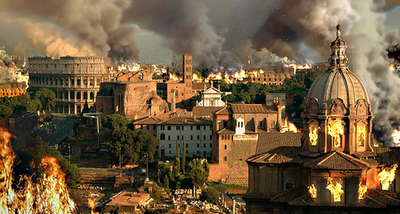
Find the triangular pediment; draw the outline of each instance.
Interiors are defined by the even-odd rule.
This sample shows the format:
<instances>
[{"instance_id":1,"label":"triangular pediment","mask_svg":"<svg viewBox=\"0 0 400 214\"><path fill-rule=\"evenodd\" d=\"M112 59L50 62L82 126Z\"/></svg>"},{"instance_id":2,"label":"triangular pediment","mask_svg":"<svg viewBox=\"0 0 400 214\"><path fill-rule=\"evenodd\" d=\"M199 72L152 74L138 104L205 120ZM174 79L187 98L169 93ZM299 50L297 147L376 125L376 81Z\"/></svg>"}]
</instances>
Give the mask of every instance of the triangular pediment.
<instances>
[{"instance_id":1,"label":"triangular pediment","mask_svg":"<svg viewBox=\"0 0 400 214\"><path fill-rule=\"evenodd\" d=\"M367 169L369 168L369 164L361 160L349 155L339 151L334 151L322 156L315 159L313 159L305 163L304 166L308 168L319 169L325 169L346 170L362 170Z\"/></svg>"},{"instance_id":2,"label":"triangular pediment","mask_svg":"<svg viewBox=\"0 0 400 214\"><path fill-rule=\"evenodd\" d=\"M205 94L209 94L216 93L218 94L223 93L221 92L217 89L213 87L209 87L211 88L207 88L203 93Z\"/></svg>"}]
</instances>

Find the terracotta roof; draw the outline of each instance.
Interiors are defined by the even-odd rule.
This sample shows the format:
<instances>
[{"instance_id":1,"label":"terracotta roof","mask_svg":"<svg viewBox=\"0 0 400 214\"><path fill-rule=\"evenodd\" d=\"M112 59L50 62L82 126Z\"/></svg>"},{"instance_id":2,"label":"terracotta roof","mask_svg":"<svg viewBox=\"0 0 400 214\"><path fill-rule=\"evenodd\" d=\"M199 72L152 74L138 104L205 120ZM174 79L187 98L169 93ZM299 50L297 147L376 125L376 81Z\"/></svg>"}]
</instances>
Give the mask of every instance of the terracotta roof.
<instances>
[{"instance_id":1,"label":"terracotta roof","mask_svg":"<svg viewBox=\"0 0 400 214\"><path fill-rule=\"evenodd\" d=\"M224 128L220 130L216 133L221 134L235 134L235 131L233 130L231 130L227 128Z\"/></svg>"},{"instance_id":2,"label":"terracotta roof","mask_svg":"<svg viewBox=\"0 0 400 214\"><path fill-rule=\"evenodd\" d=\"M379 190L373 189L368 189L367 192L367 198L369 198L379 202L386 205L395 206L400 206L400 201L397 196L396 193L388 191Z\"/></svg>"},{"instance_id":3,"label":"terracotta roof","mask_svg":"<svg viewBox=\"0 0 400 214\"><path fill-rule=\"evenodd\" d=\"M201 117L206 117L213 118L213 113L225 107L208 107L198 106L194 106L192 110L192 111L196 116Z\"/></svg>"},{"instance_id":4,"label":"terracotta roof","mask_svg":"<svg viewBox=\"0 0 400 214\"><path fill-rule=\"evenodd\" d=\"M133 124L144 125L149 125L158 124L158 123L163 121L163 120L156 117L148 117L150 118L145 118L138 121L133 122Z\"/></svg>"},{"instance_id":5,"label":"terracotta roof","mask_svg":"<svg viewBox=\"0 0 400 214\"><path fill-rule=\"evenodd\" d=\"M231 104L231 106L230 107L233 113L270 113L275 112L277 111L273 110L262 104Z\"/></svg>"},{"instance_id":6,"label":"terracotta roof","mask_svg":"<svg viewBox=\"0 0 400 214\"><path fill-rule=\"evenodd\" d=\"M301 147L301 139L303 134L301 133L297 133L289 132L285 133L275 132L268 132L259 129L258 132L259 133L257 146L256 153L254 154L258 154L262 153L267 152L278 147L285 146Z\"/></svg>"},{"instance_id":7,"label":"terracotta roof","mask_svg":"<svg viewBox=\"0 0 400 214\"><path fill-rule=\"evenodd\" d=\"M379 148L374 148L374 149L377 154L376 160L377 159L379 163L391 164L395 163L399 164L400 162L400 147L377 147Z\"/></svg>"},{"instance_id":8,"label":"terracotta roof","mask_svg":"<svg viewBox=\"0 0 400 214\"><path fill-rule=\"evenodd\" d=\"M224 107L218 111L215 112L216 115L221 114L232 114L232 112L231 108L227 107Z\"/></svg>"},{"instance_id":9,"label":"terracotta roof","mask_svg":"<svg viewBox=\"0 0 400 214\"><path fill-rule=\"evenodd\" d=\"M347 170L360 170L367 169L369 168L369 164L361 160L339 151L334 151L323 155L315 159L312 159L304 163L304 166L308 168L317 169L326 169Z\"/></svg>"},{"instance_id":10,"label":"terracotta roof","mask_svg":"<svg viewBox=\"0 0 400 214\"><path fill-rule=\"evenodd\" d=\"M188 124L186 125L195 124L201 125L208 124L212 124L212 120L202 119L190 117L172 117L157 124L168 124L173 125Z\"/></svg>"},{"instance_id":11,"label":"terracotta roof","mask_svg":"<svg viewBox=\"0 0 400 214\"><path fill-rule=\"evenodd\" d=\"M301 157L297 155L301 149L301 147L279 147L277 148L272 150L268 152L256 155L251 157L246 160L247 162L258 163L275 163L273 164L279 163L277 164L286 163L298 163L301 161Z\"/></svg>"},{"instance_id":12,"label":"terracotta roof","mask_svg":"<svg viewBox=\"0 0 400 214\"><path fill-rule=\"evenodd\" d=\"M204 90L204 86L205 84L208 89L211 85L209 84L211 83L201 83L193 82L192 85L192 89L195 90Z\"/></svg>"},{"instance_id":13,"label":"terracotta roof","mask_svg":"<svg viewBox=\"0 0 400 214\"><path fill-rule=\"evenodd\" d=\"M293 188L288 189L283 192L276 195L269 200L272 202L289 202L297 198L306 194L308 194L308 189L306 186L302 185L301 186ZM312 200L311 196L310 199Z\"/></svg>"}]
</instances>

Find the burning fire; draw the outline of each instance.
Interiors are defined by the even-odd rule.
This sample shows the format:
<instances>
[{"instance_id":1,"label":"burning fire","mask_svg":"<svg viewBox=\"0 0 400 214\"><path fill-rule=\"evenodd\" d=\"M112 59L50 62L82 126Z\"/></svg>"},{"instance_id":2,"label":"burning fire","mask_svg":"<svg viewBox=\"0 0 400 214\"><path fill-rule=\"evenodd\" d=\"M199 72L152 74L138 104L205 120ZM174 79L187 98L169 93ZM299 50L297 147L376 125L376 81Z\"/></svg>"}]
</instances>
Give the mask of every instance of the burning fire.
<instances>
[{"instance_id":1,"label":"burning fire","mask_svg":"<svg viewBox=\"0 0 400 214\"><path fill-rule=\"evenodd\" d=\"M333 184L333 179L330 177L328 177L327 181L327 185L326 189L330 190L330 191L334 198L334 202L340 202L341 200L341 195L345 192L342 189L342 185L338 182L335 183L337 184Z\"/></svg>"},{"instance_id":2,"label":"burning fire","mask_svg":"<svg viewBox=\"0 0 400 214\"><path fill-rule=\"evenodd\" d=\"M357 141L359 146L364 146L365 138L365 126L360 126L358 127L357 128Z\"/></svg>"},{"instance_id":3,"label":"burning fire","mask_svg":"<svg viewBox=\"0 0 400 214\"><path fill-rule=\"evenodd\" d=\"M391 167L386 167L381 169L383 170L378 174L378 179L380 182L382 186L382 190L389 190L389 187L391 183L392 183L395 178L395 176L396 170L398 166L399 165L395 164Z\"/></svg>"},{"instance_id":4,"label":"burning fire","mask_svg":"<svg viewBox=\"0 0 400 214\"><path fill-rule=\"evenodd\" d=\"M400 130L398 130L394 129L392 133L393 141L393 142L395 145L396 146L400 146Z\"/></svg>"},{"instance_id":5,"label":"burning fire","mask_svg":"<svg viewBox=\"0 0 400 214\"><path fill-rule=\"evenodd\" d=\"M43 157L41 161L40 167L42 171L42 175L35 184L30 177L25 176L20 179L17 191L13 189L13 169L12 167L15 159L15 155L11 147L10 140L11 135L6 131L0 129L0 183L0 213L65 213L67 214L75 212L75 203L70 199L65 180L65 175L61 170L55 158L51 157Z\"/></svg>"},{"instance_id":6,"label":"burning fire","mask_svg":"<svg viewBox=\"0 0 400 214\"><path fill-rule=\"evenodd\" d=\"M367 191L367 185L363 185L362 182L362 181L361 179L359 185L359 189L358 193L359 193L358 199L361 200L365 198L365 195Z\"/></svg>"},{"instance_id":7,"label":"burning fire","mask_svg":"<svg viewBox=\"0 0 400 214\"><path fill-rule=\"evenodd\" d=\"M340 119L333 120L329 118L328 123L328 134L333 137L334 145L334 147L340 147L341 145L341 135L345 134L344 133L344 126L343 128L342 120Z\"/></svg>"},{"instance_id":8,"label":"burning fire","mask_svg":"<svg viewBox=\"0 0 400 214\"><path fill-rule=\"evenodd\" d=\"M281 125L283 128L281 132L288 132L288 131L296 133L301 131L293 124L295 123L289 122L288 117L287 115L285 119L284 122L281 123Z\"/></svg>"},{"instance_id":9,"label":"burning fire","mask_svg":"<svg viewBox=\"0 0 400 214\"><path fill-rule=\"evenodd\" d=\"M310 142L311 146L316 146L317 144L318 136L318 132L320 128L315 124L311 123L309 127L309 134Z\"/></svg>"},{"instance_id":10,"label":"burning fire","mask_svg":"<svg viewBox=\"0 0 400 214\"><path fill-rule=\"evenodd\" d=\"M94 199L90 198L88 198L88 206L91 210L91 214L95 213L93 211L95 207L95 203Z\"/></svg>"},{"instance_id":11,"label":"burning fire","mask_svg":"<svg viewBox=\"0 0 400 214\"><path fill-rule=\"evenodd\" d=\"M135 63L135 64L130 65L122 64L117 66L118 71L137 71L141 69L141 68L140 64Z\"/></svg>"},{"instance_id":12,"label":"burning fire","mask_svg":"<svg viewBox=\"0 0 400 214\"><path fill-rule=\"evenodd\" d=\"M310 185L312 186L308 186L309 192L312 198L316 198L317 196L317 190L314 184Z\"/></svg>"}]
</instances>

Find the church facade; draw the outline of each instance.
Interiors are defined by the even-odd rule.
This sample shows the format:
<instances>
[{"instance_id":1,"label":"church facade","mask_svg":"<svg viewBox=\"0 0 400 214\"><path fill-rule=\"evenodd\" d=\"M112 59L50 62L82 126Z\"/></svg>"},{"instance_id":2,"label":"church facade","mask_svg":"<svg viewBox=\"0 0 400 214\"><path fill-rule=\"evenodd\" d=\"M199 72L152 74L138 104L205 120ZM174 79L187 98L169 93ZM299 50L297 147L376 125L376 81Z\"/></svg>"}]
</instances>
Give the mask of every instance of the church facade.
<instances>
[{"instance_id":1,"label":"church facade","mask_svg":"<svg viewBox=\"0 0 400 214\"><path fill-rule=\"evenodd\" d=\"M371 103L367 92L360 79L348 69L346 51L347 43L341 39L339 24L337 30L337 38L331 44L332 53L329 61L330 67L314 81L307 95L306 106L302 115L304 131L301 144L292 146L278 145L268 151L252 156L246 160L249 167L249 189L245 196L247 213L336 213L340 212L355 213L398 213L400 204L400 184L397 169L399 150L375 147L373 137L371 133L373 114L371 110Z\"/></svg>"}]
</instances>

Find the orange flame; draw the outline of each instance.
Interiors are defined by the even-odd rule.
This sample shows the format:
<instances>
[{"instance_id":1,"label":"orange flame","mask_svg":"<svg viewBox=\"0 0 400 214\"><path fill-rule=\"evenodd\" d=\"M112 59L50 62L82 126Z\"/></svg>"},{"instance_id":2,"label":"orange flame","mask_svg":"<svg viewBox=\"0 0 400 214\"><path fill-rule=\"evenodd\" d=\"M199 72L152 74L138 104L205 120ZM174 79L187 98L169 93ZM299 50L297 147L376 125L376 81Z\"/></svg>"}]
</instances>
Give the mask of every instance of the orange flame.
<instances>
[{"instance_id":1,"label":"orange flame","mask_svg":"<svg viewBox=\"0 0 400 214\"><path fill-rule=\"evenodd\" d=\"M296 64L296 69L311 69L312 68L312 64L310 63L303 63L305 64L297 65Z\"/></svg>"},{"instance_id":2,"label":"orange flame","mask_svg":"<svg viewBox=\"0 0 400 214\"><path fill-rule=\"evenodd\" d=\"M33 183L30 177L25 176L20 178L20 183L22 184L18 192L15 191L12 186L13 182L13 168L12 168L15 156L10 144L10 139L11 135L7 131L0 129L0 196L0 213L65 213L67 214L75 212L75 203L70 199L65 180L65 175L61 170L55 158L51 157L43 157L40 166L43 172L42 176L38 179L38 183Z\"/></svg>"},{"instance_id":3,"label":"orange flame","mask_svg":"<svg viewBox=\"0 0 400 214\"><path fill-rule=\"evenodd\" d=\"M333 179L330 177L328 177L327 181L327 185L326 189L330 190L330 191L334 198L334 202L340 202L341 200L341 195L345 192L342 189L342 185L338 182L335 183L337 184L333 184Z\"/></svg>"},{"instance_id":4,"label":"orange flame","mask_svg":"<svg viewBox=\"0 0 400 214\"><path fill-rule=\"evenodd\" d=\"M169 72L169 74L170 80L179 81L180 81L180 79L176 74Z\"/></svg>"},{"instance_id":5,"label":"orange flame","mask_svg":"<svg viewBox=\"0 0 400 214\"><path fill-rule=\"evenodd\" d=\"M287 115L284 121L283 121L281 125L283 128L281 132L292 132L296 133L301 131L293 124L295 123L289 122L288 116Z\"/></svg>"},{"instance_id":6,"label":"orange flame","mask_svg":"<svg viewBox=\"0 0 400 214\"><path fill-rule=\"evenodd\" d=\"M387 167L383 168L381 172L378 175L378 179L380 182L382 186L382 190L389 190L389 187L391 183L392 183L395 178L395 176L396 170L398 166L399 165L395 164L391 167Z\"/></svg>"},{"instance_id":7,"label":"orange flame","mask_svg":"<svg viewBox=\"0 0 400 214\"><path fill-rule=\"evenodd\" d=\"M312 186L308 186L309 192L312 198L316 198L317 196L317 190L314 184L310 185Z\"/></svg>"},{"instance_id":8,"label":"orange flame","mask_svg":"<svg viewBox=\"0 0 400 214\"><path fill-rule=\"evenodd\" d=\"M392 133L393 141L393 142L395 145L396 146L400 146L400 131L395 129L394 129Z\"/></svg>"},{"instance_id":9,"label":"orange flame","mask_svg":"<svg viewBox=\"0 0 400 214\"><path fill-rule=\"evenodd\" d=\"M320 129L316 124L312 123L311 123L309 127L309 134L310 142L311 146L316 146L317 144L318 136L318 132Z\"/></svg>"},{"instance_id":10,"label":"orange flame","mask_svg":"<svg viewBox=\"0 0 400 214\"><path fill-rule=\"evenodd\" d=\"M358 193L359 193L358 199L361 200L365 198L365 195L367 191L367 185L363 185L362 182L362 181L361 179L359 185L359 189Z\"/></svg>"},{"instance_id":11,"label":"orange flame","mask_svg":"<svg viewBox=\"0 0 400 214\"><path fill-rule=\"evenodd\" d=\"M88 206L91 210L91 214L95 213L93 212L95 207L95 203L94 199L90 198L88 198Z\"/></svg>"},{"instance_id":12,"label":"orange flame","mask_svg":"<svg viewBox=\"0 0 400 214\"><path fill-rule=\"evenodd\" d=\"M333 147L340 147L341 145L341 137L344 133L344 129L343 127L342 120L340 119L333 120L329 118L328 123L328 134L333 137L334 143Z\"/></svg>"},{"instance_id":13,"label":"orange flame","mask_svg":"<svg viewBox=\"0 0 400 214\"><path fill-rule=\"evenodd\" d=\"M117 66L118 71L137 71L141 69L141 68L140 64L136 64L130 65L122 64Z\"/></svg>"}]
</instances>

